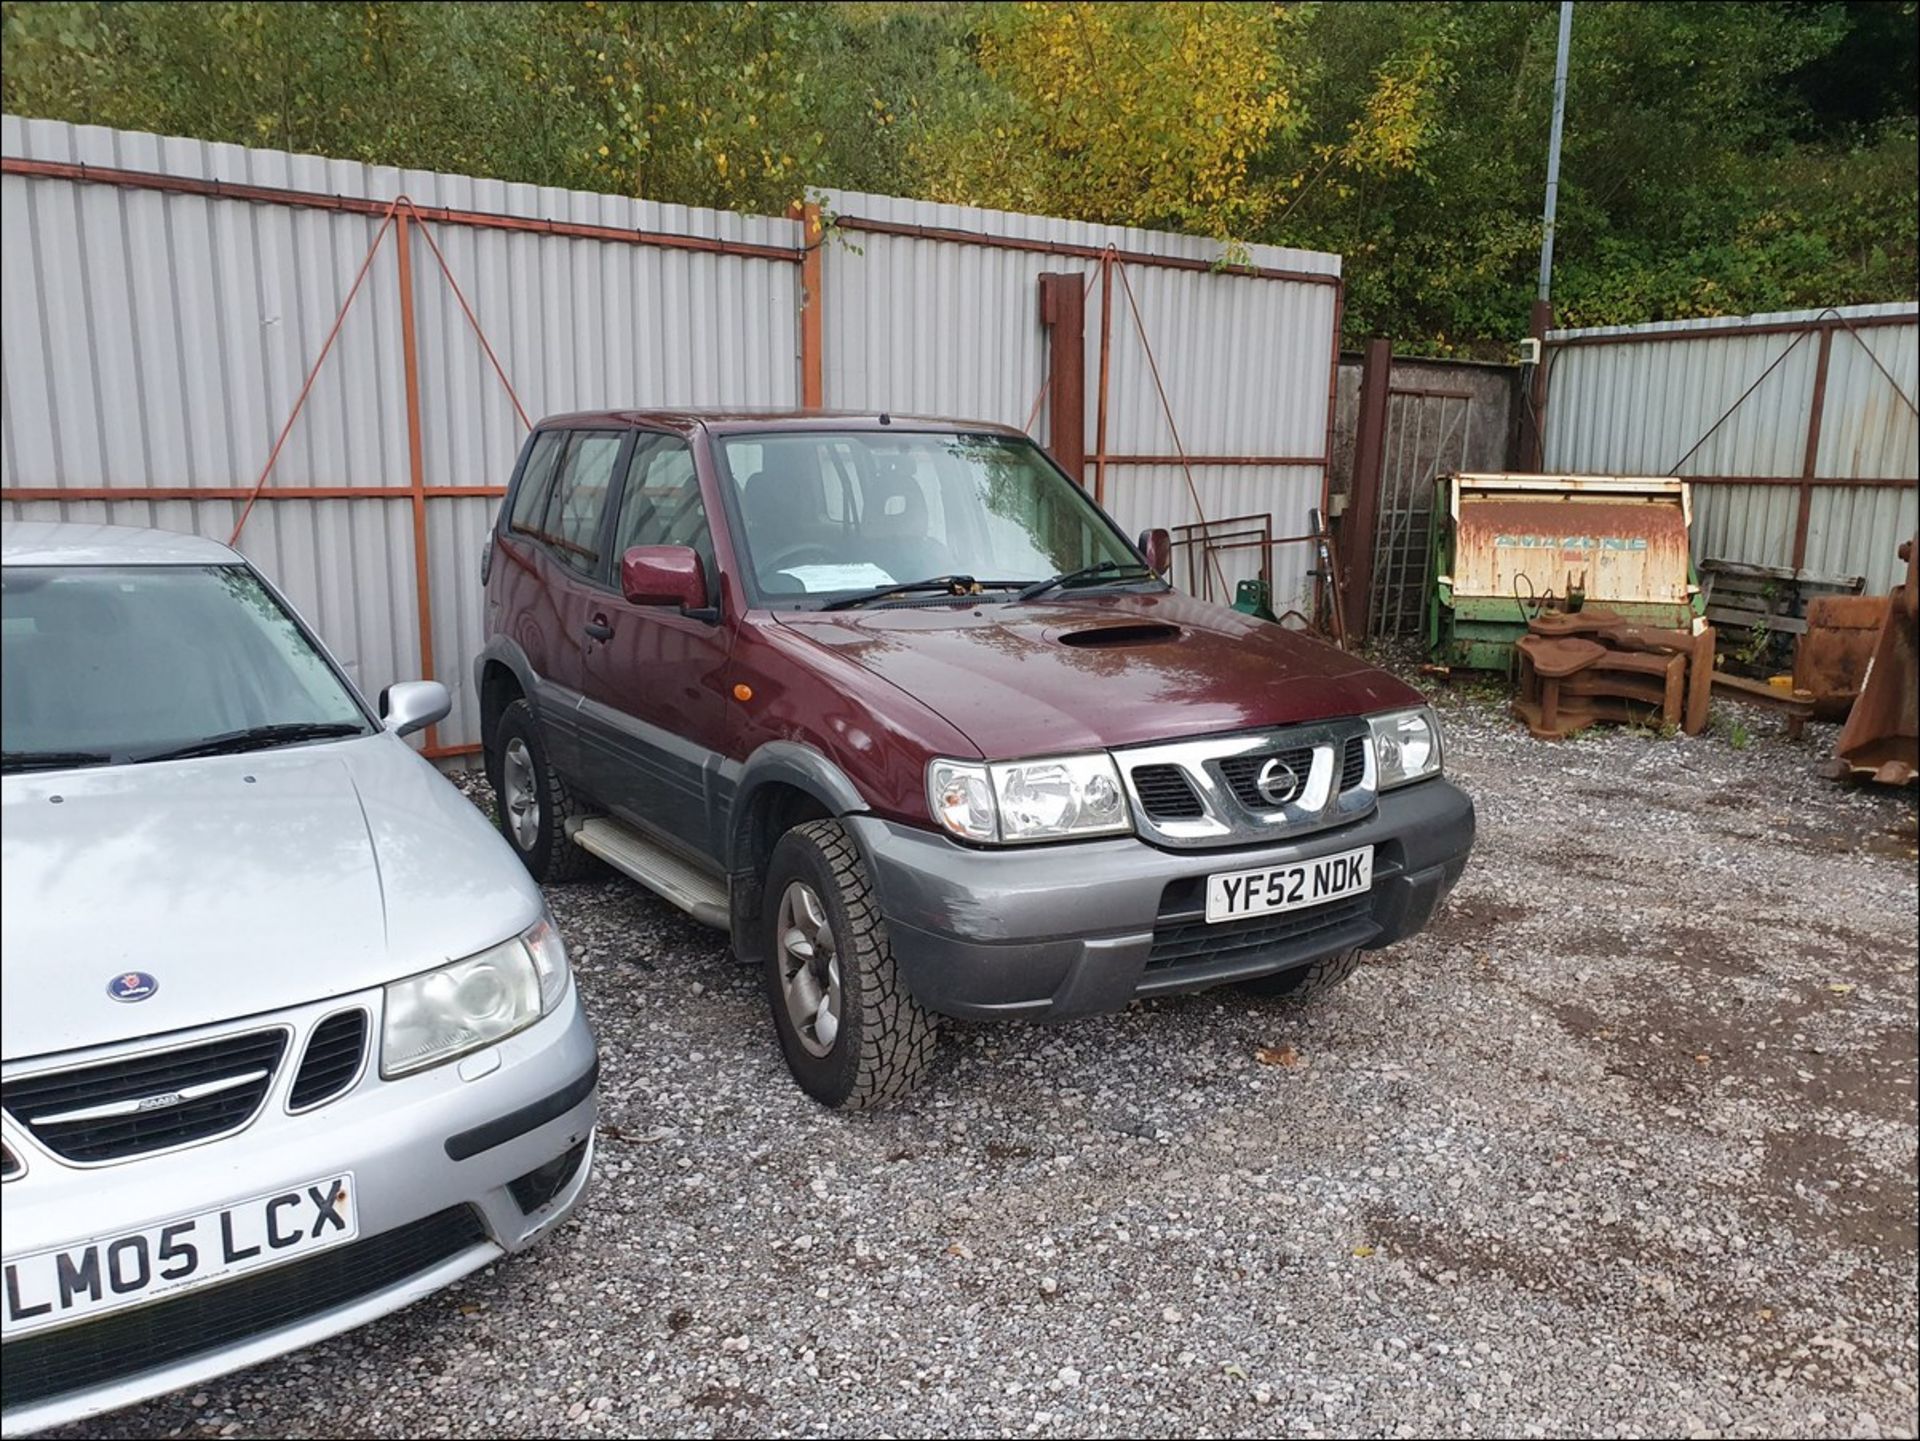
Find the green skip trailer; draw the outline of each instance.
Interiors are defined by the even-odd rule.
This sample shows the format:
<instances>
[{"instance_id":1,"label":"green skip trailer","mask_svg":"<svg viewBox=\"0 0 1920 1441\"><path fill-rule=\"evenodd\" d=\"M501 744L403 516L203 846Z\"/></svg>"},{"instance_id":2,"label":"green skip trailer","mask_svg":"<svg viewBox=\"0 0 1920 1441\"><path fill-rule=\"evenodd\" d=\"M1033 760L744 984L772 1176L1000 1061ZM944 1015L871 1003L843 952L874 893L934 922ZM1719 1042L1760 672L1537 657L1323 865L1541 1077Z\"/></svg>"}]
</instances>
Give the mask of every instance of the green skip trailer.
<instances>
[{"instance_id":1,"label":"green skip trailer","mask_svg":"<svg viewBox=\"0 0 1920 1441\"><path fill-rule=\"evenodd\" d=\"M1528 621L1550 601L1564 609L1590 603L1643 625L1690 630L1705 606L1689 550L1690 492L1679 478L1499 473L1450 473L1437 478L1426 623L1428 646L1436 662L1452 667L1512 673L1516 641L1527 632Z\"/></svg>"}]
</instances>

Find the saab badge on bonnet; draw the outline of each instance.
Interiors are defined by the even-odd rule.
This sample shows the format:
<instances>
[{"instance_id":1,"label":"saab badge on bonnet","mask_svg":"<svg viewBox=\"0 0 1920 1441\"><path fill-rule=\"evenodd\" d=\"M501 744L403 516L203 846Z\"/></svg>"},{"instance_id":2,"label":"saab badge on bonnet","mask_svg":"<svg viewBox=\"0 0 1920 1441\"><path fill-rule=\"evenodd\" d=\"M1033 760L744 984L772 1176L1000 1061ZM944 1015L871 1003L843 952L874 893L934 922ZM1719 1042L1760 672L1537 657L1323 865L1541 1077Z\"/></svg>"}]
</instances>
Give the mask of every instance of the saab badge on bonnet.
<instances>
[{"instance_id":1,"label":"saab badge on bonnet","mask_svg":"<svg viewBox=\"0 0 1920 1441\"><path fill-rule=\"evenodd\" d=\"M117 975L108 982L106 990L110 997L118 1001L135 1002L150 998L157 990L157 980L148 973L135 971Z\"/></svg>"}]
</instances>

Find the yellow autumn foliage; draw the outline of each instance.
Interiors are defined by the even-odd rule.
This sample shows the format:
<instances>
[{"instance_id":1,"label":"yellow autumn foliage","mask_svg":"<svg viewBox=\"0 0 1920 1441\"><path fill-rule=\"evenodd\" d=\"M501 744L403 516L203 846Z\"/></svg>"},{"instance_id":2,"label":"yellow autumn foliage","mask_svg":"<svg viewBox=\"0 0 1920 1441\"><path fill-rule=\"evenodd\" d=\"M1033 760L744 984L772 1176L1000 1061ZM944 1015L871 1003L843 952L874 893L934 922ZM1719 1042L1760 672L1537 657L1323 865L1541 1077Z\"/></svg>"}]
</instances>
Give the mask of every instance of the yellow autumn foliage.
<instances>
[{"instance_id":1,"label":"yellow autumn foliage","mask_svg":"<svg viewBox=\"0 0 1920 1441\"><path fill-rule=\"evenodd\" d=\"M978 37L978 65L994 86L971 113L928 137L920 152L934 197L944 200L1219 234L1243 233L1264 219L1281 191L1251 170L1251 161L1305 126L1292 64L1307 6L1257 3L1047 3L1031 0L999 10L984 23Z\"/></svg>"}]
</instances>

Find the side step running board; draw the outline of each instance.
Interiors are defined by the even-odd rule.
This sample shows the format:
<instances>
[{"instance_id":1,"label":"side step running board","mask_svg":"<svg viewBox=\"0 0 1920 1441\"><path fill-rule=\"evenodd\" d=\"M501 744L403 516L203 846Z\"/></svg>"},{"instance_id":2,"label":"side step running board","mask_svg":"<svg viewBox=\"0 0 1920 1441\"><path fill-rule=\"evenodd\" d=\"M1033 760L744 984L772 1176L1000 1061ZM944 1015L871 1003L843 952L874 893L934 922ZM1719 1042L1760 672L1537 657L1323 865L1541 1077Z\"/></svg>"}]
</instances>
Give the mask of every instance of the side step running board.
<instances>
[{"instance_id":1,"label":"side step running board","mask_svg":"<svg viewBox=\"0 0 1920 1441\"><path fill-rule=\"evenodd\" d=\"M730 928L728 898L724 881L705 873L653 841L612 820L598 817L579 824L572 833L573 842L676 906L706 926L725 931Z\"/></svg>"}]
</instances>

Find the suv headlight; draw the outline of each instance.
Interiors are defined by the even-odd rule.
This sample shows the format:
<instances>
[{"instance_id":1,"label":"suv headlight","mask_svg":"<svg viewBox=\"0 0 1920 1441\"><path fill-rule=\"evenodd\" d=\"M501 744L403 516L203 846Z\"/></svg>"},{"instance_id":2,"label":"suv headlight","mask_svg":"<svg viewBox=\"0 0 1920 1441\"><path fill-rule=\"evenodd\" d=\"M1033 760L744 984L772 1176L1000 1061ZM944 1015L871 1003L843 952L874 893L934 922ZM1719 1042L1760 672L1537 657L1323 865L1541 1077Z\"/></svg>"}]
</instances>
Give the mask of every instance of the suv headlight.
<instances>
[{"instance_id":1,"label":"suv headlight","mask_svg":"<svg viewBox=\"0 0 1920 1441\"><path fill-rule=\"evenodd\" d=\"M381 1076L391 1078L445 1062L506 1038L550 1013L565 995L570 973L564 944L549 917L544 917L528 930L479 953L386 986L381 1057Z\"/></svg>"},{"instance_id":2,"label":"suv headlight","mask_svg":"<svg viewBox=\"0 0 1920 1441\"><path fill-rule=\"evenodd\" d=\"M1430 707L1416 708L1368 717L1376 753L1379 790L1384 790L1439 774L1442 768L1442 745L1437 717Z\"/></svg>"},{"instance_id":3,"label":"suv headlight","mask_svg":"<svg viewBox=\"0 0 1920 1441\"><path fill-rule=\"evenodd\" d=\"M1131 830L1131 822L1116 766L1109 755L1098 753L990 764L937 760L928 765L928 795L932 816L952 834L977 843L1021 843L1119 833Z\"/></svg>"}]
</instances>

